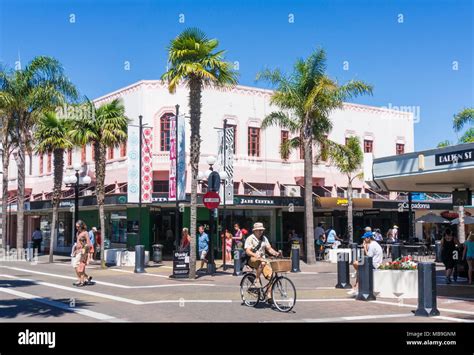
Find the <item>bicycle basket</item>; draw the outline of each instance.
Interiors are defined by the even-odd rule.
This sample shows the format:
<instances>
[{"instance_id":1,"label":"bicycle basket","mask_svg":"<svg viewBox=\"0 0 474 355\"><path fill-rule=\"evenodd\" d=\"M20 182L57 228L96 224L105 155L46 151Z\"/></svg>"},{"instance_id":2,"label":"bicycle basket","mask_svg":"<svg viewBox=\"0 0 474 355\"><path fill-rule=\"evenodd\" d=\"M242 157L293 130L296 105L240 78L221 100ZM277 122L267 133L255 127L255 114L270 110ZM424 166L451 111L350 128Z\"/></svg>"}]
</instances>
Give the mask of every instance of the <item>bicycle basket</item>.
<instances>
[{"instance_id":1,"label":"bicycle basket","mask_svg":"<svg viewBox=\"0 0 474 355\"><path fill-rule=\"evenodd\" d=\"M270 261L270 265L274 273L275 272L289 272L291 269L291 261L288 257L288 259L281 259Z\"/></svg>"}]
</instances>

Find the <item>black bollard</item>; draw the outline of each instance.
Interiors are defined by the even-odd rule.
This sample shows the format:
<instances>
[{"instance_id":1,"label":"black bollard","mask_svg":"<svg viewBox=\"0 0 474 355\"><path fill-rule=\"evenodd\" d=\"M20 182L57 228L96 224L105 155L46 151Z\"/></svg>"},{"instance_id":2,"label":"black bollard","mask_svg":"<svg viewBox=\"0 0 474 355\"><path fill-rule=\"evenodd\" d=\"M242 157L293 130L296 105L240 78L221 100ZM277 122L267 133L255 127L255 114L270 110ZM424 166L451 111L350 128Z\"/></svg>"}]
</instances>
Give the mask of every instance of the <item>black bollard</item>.
<instances>
[{"instance_id":1,"label":"black bollard","mask_svg":"<svg viewBox=\"0 0 474 355\"><path fill-rule=\"evenodd\" d=\"M426 317L433 316L437 316L441 314L437 308L437 300L436 277L436 268L435 263L426 262L422 262L418 264L418 307L415 312L415 316L422 316Z\"/></svg>"},{"instance_id":2,"label":"black bollard","mask_svg":"<svg viewBox=\"0 0 474 355\"><path fill-rule=\"evenodd\" d=\"M233 276L239 276L242 274L241 255L241 249L235 249L234 252L234 267Z\"/></svg>"},{"instance_id":3,"label":"black bollard","mask_svg":"<svg viewBox=\"0 0 474 355\"><path fill-rule=\"evenodd\" d=\"M338 282L335 287L336 288L349 289L353 287L350 283L349 266L349 255L346 253L339 253L338 255L337 270L337 276Z\"/></svg>"},{"instance_id":4,"label":"black bollard","mask_svg":"<svg viewBox=\"0 0 474 355\"><path fill-rule=\"evenodd\" d=\"M300 268L299 265L300 261L299 254L300 248L299 243L294 243L292 244L291 255L292 267L291 272L300 272Z\"/></svg>"},{"instance_id":5,"label":"black bollard","mask_svg":"<svg viewBox=\"0 0 474 355\"><path fill-rule=\"evenodd\" d=\"M435 241L435 262L442 262L441 251L441 241Z\"/></svg>"},{"instance_id":6,"label":"black bollard","mask_svg":"<svg viewBox=\"0 0 474 355\"><path fill-rule=\"evenodd\" d=\"M134 272L137 273L143 273L145 272L144 268L145 258L145 250L144 245L136 245L135 248L135 268Z\"/></svg>"},{"instance_id":7,"label":"black bollard","mask_svg":"<svg viewBox=\"0 0 474 355\"><path fill-rule=\"evenodd\" d=\"M392 257L392 261L394 261L402 256L402 245L399 243L394 243L391 248Z\"/></svg>"},{"instance_id":8,"label":"black bollard","mask_svg":"<svg viewBox=\"0 0 474 355\"><path fill-rule=\"evenodd\" d=\"M373 288L374 284L373 279L373 266L372 257L364 256L359 264L358 271L358 285L359 285L357 298L355 299L364 301L377 300L373 292Z\"/></svg>"}]
</instances>

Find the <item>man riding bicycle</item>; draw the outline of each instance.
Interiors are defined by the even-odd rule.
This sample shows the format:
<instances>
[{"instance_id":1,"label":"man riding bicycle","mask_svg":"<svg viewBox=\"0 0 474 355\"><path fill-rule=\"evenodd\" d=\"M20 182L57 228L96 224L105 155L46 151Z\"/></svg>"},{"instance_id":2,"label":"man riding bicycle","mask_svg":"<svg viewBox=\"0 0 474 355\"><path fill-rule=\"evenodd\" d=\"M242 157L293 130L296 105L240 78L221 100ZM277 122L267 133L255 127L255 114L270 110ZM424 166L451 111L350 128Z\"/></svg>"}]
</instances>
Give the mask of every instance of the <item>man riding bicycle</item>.
<instances>
[{"instance_id":1,"label":"man riding bicycle","mask_svg":"<svg viewBox=\"0 0 474 355\"><path fill-rule=\"evenodd\" d=\"M248 265L256 270L255 287L261 287L260 282L260 276L263 271L264 277L268 280L270 280L273 273L270 263L266 261L266 251L273 256L280 256L281 254L273 249L267 237L263 235L265 230L263 223L258 222L253 225L253 233L245 240L245 251L249 258ZM267 298L271 300L271 286L267 291Z\"/></svg>"}]
</instances>

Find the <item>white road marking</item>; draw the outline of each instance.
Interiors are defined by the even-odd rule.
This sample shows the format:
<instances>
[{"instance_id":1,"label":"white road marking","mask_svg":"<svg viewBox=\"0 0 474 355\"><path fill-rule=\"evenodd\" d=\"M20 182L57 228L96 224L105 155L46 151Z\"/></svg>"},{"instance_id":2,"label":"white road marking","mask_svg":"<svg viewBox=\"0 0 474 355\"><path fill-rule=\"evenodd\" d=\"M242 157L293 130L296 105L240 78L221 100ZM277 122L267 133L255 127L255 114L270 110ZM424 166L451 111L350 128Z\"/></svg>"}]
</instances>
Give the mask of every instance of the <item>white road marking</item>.
<instances>
[{"instance_id":1,"label":"white road marking","mask_svg":"<svg viewBox=\"0 0 474 355\"><path fill-rule=\"evenodd\" d=\"M164 278L169 279L169 276L155 274L149 273L141 273L136 275L151 276L152 276ZM113 271L126 273L135 274L133 271L130 271L118 269L109 269L109 270Z\"/></svg>"},{"instance_id":2,"label":"white road marking","mask_svg":"<svg viewBox=\"0 0 474 355\"><path fill-rule=\"evenodd\" d=\"M185 299L181 298L183 299L173 300L167 300L147 301L143 303L146 304L155 304L174 303L221 303L225 303L240 302L240 299L239 301L227 300L189 300Z\"/></svg>"},{"instance_id":3,"label":"white road marking","mask_svg":"<svg viewBox=\"0 0 474 355\"><path fill-rule=\"evenodd\" d=\"M79 288L75 288L44 282L31 279L20 278L10 275L0 275L1 277L5 277L15 279L22 281L27 281L32 282L36 284L54 288L65 290L73 292L85 294L98 297L105 298L113 300L120 302L131 303L129 304L139 305L143 304L143 302L135 300L117 296L110 295L108 294L91 291L84 290Z\"/></svg>"},{"instance_id":4,"label":"white road marking","mask_svg":"<svg viewBox=\"0 0 474 355\"><path fill-rule=\"evenodd\" d=\"M451 317L443 316L436 316L432 318L446 320L457 322L468 323L474 323L474 320L463 319Z\"/></svg>"},{"instance_id":5,"label":"white road marking","mask_svg":"<svg viewBox=\"0 0 474 355\"><path fill-rule=\"evenodd\" d=\"M80 309L76 308L72 308L67 305L60 302L55 301L40 297L27 293L6 288L0 287L0 292L2 292L34 301L40 303L41 303L57 308L70 312L76 313L81 315L99 320L112 322L117 321L122 321L115 317L101 313L88 310Z\"/></svg>"},{"instance_id":6,"label":"white road marking","mask_svg":"<svg viewBox=\"0 0 474 355\"><path fill-rule=\"evenodd\" d=\"M296 302L336 302L355 301L355 299L353 298L334 298L332 299L297 299Z\"/></svg>"},{"instance_id":7,"label":"white road marking","mask_svg":"<svg viewBox=\"0 0 474 355\"><path fill-rule=\"evenodd\" d=\"M215 284L202 284L184 283L176 284L156 285L134 286L125 285L107 282L102 281L92 280L97 284L113 287L128 289L133 289L156 288L170 287L191 286L215 286ZM35 274L49 276L66 279L73 280L77 280L77 277L68 276L42 272L19 268L14 267L0 266L0 268L4 268L12 270L19 271L27 272Z\"/></svg>"},{"instance_id":8,"label":"white road marking","mask_svg":"<svg viewBox=\"0 0 474 355\"><path fill-rule=\"evenodd\" d=\"M404 307L417 308L417 305L403 304L396 303L385 301L380 301L374 300L376 301L371 301L371 303L375 303L382 304L391 305L400 307ZM438 310L441 311L452 313L457 313L461 314L474 315L474 312L453 309L441 308L438 307Z\"/></svg>"},{"instance_id":9,"label":"white road marking","mask_svg":"<svg viewBox=\"0 0 474 355\"><path fill-rule=\"evenodd\" d=\"M327 318L307 319L303 319L303 321L308 322L337 322L352 321L369 320L378 319L395 318L408 317L412 317L413 315L408 313L404 313L402 314L392 314L386 315L388 314L376 315L355 316L341 317Z\"/></svg>"}]
</instances>

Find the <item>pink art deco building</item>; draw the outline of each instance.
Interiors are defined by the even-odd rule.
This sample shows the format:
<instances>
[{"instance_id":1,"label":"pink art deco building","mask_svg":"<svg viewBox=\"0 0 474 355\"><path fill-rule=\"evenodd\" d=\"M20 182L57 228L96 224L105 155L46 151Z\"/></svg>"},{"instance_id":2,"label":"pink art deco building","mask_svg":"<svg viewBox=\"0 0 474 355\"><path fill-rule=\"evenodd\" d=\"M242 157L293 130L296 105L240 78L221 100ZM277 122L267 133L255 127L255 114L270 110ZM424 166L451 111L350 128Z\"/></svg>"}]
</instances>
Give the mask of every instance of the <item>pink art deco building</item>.
<instances>
[{"instance_id":1,"label":"pink art deco building","mask_svg":"<svg viewBox=\"0 0 474 355\"><path fill-rule=\"evenodd\" d=\"M218 154L218 130L226 118L228 126L234 127L235 149L233 162L234 204L226 206L225 216L221 208L220 223L229 229L236 221L247 228L256 220L265 223L269 237L284 249L288 231L294 229L303 235L303 163L301 151L296 150L283 160L278 149L283 140L292 138L291 133L275 126L263 130L260 125L264 117L276 109L269 102L272 91L252 87L238 86L230 90L205 89L202 96L201 153L200 171L207 171L206 157ZM138 124L138 116L143 115L143 122L153 129L153 203L145 205L141 212L141 218L145 232L142 239L148 248L156 241L165 245L165 253L169 252L174 235L175 213L174 202L168 201L169 175L170 119L175 114L175 105L180 104L180 113L189 116L188 91L184 86L179 87L174 95L170 94L164 84L157 80L143 80L98 98L94 101L97 106L116 98L122 99L132 124ZM366 156L381 157L414 151L414 119L412 113L350 103L345 103L343 109L332 112L333 128L328 138L342 144L350 136L358 136ZM109 148L107 165L106 236L114 245L133 245L134 239L130 233L139 213L136 204L127 203L127 146ZM326 226L333 225L340 234L345 235L346 213L344 203L347 181L328 161L320 161L314 165L313 190L315 201L315 222L324 221ZM34 228L39 227L45 232L45 246L50 229L51 213L50 195L53 184L52 156L46 155L27 158L27 214L25 230L29 238ZM355 234L367 224L387 230L392 223L398 223L402 229L407 225L406 211L399 207L401 197L396 194L380 194L368 188L363 181L356 180L354 184L355 204ZM81 190L80 216L90 227L99 225L94 195L94 158L91 145L66 152L67 175L73 173L72 165L82 163L82 174L92 177L91 185ZM56 246L57 251L68 251L72 242L72 218L73 192L64 186L64 200L61 204L60 223L60 237ZM9 189L11 195L9 216L8 235L12 236L16 228L15 222L16 166L12 158ZM189 225L189 201L182 204L182 225ZM208 224L208 210L199 208L198 223ZM189 143L190 135L189 118L186 118L186 156L189 163ZM190 194L190 168L187 163L186 194ZM437 206L431 202L426 202L429 209L450 209L445 206ZM197 190L202 193L207 189L205 183Z\"/></svg>"}]
</instances>

